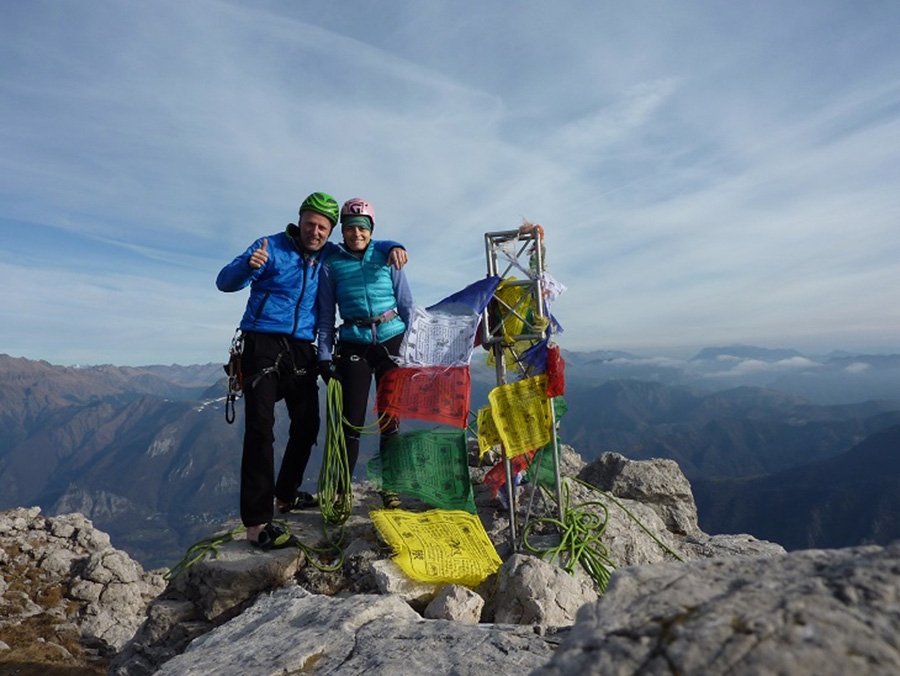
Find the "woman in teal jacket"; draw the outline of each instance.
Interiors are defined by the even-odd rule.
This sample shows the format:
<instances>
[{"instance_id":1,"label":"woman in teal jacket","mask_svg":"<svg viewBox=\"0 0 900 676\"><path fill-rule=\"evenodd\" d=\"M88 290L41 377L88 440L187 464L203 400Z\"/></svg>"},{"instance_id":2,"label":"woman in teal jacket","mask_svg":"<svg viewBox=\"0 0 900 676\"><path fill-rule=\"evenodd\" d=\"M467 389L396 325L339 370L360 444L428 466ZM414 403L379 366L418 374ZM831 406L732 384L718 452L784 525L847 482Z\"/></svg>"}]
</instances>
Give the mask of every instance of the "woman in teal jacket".
<instances>
[{"instance_id":1,"label":"woman in teal jacket","mask_svg":"<svg viewBox=\"0 0 900 676\"><path fill-rule=\"evenodd\" d=\"M385 373L396 366L396 361L403 335L408 325L413 302L405 273L389 265L386 256L373 246L371 238L375 219L371 204L356 197L344 203L340 219L344 241L323 261L319 290L318 352L322 374L325 379L337 374L342 384L344 416L348 424L343 426L351 475L358 459L360 429L364 425L369 393L373 375L377 384ZM399 421L380 415L383 450L385 437L398 433ZM399 500L394 493L383 493L385 507L399 507ZM336 306L343 321L337 332L337 346L335 350L335 328Z\"/></svg>"}]
</instances>

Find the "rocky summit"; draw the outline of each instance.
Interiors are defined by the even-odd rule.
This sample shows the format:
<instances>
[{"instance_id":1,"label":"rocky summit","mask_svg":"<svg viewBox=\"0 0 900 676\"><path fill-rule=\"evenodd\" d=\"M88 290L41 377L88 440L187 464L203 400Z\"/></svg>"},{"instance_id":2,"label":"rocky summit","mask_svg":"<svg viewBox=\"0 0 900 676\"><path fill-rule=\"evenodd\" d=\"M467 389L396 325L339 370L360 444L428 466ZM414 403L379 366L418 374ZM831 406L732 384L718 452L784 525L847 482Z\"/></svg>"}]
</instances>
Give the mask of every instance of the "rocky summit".
<instances>
[{"instance_id":1,"label":"rocky summit","mask_svg":"<svg viewBox=\"0 0 900 676\"><path fill-rule=\"evenodd\" d=\"M0 672L14 674L53 673L52 668L81 668L86 673L103 673L110 657L122 649L141 625L149 603L165 589L161 572L147 573L125 553L112 547L108 535L98 530L81 514L75 513L44 519L38 507L0 511Z\"/></svg>"},{"instance_id":2,"label":"rocky summit","mask_svg":"<svg viewBox=\"0 0 900 676\"><path fill-rule=\"evenodd\" d=\"M285 515L290 530L310 548L263 552L248 545L238 524L229 524L184 561L187 565L165 585L159 572L146 573L78 513L44 520L36 509L18 509L0 514L3 574L0 614L0 672L52 674L53 664L120 676L208 674L517 674L759 674L884 674L900 672L900 546L787 552L779 545L744 535L709 536L700 530L690 485L674 462L667 460L632 461L610 452L588 465L570 448L564 447L565 492L570 509L597 516L604 525L599 540L611 573L606 588L579 566L567 573L565 556L548 563L537 552L560 539L552 526L533 529L515 548L509 544L509 516L483 483L485 467L470 468L478 513L504 564L478 588L416 582L406 577L373 527L368 511L379 507L378 493L371 483L354 484L354 510L345 526L342 565L322 551L322 516L315 510ZM527 484L518 490L520 517L554 516L558 508ZM424 510L429 506L405 498L403 509ZM25 671L43 664L44 672Z\"/></svg>"}]
</instances>

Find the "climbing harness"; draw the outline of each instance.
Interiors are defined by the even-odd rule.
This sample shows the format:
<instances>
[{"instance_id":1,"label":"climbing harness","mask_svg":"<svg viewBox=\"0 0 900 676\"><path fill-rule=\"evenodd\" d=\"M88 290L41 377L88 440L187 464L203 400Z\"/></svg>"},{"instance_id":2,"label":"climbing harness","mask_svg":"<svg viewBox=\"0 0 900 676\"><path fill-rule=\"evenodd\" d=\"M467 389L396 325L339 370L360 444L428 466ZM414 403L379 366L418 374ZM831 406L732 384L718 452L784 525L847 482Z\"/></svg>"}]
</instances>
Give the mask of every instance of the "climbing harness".
<instances>
[{"instance_id":1,"label":"climbing harness","mask_svg":"<svg viewBox=\"0 0 900 676\"><path fill-rule=\"evenodd\" d=\"M242 396L243 385L242 381L241 360L243 349L244 336L239 327L232 339L228 363L224 367L228 377L225 410L225 419L228 424L232 424L235 419L235 403L238 398Z\"/></svg>"},{"instance_id":2,"label":"climbing harness","mask_svg":"<svg viewBox=\"0 0 900 676\"><path fill-rule=\"evenodd\" d=\"M377 335L378 326L388 322L399 316L398 308L392 308L379 315L375 316L352 320L346 320L343 324L364 327L369 327L372 335L372 345L378 344Z\"/></svg>"}]
</instances>

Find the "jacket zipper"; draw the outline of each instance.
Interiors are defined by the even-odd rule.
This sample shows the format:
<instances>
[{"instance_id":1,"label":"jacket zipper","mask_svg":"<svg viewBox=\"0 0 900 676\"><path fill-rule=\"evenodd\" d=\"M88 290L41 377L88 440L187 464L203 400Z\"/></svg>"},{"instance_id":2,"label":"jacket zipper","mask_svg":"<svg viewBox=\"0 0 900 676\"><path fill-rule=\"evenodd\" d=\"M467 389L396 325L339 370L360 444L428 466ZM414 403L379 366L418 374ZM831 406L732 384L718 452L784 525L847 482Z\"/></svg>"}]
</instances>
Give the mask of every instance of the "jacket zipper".
<instances>
[{"instance_id":1,"label":"jacket zipper","mask_svg":"<svg viewBox=\"0 0 900 676\"><path fill-rule=\"evenodd\" d=\"M292 337L296 333L299 321L300 308L305 294L305 290L307 283L307 275L310 265L315 265L315 259L309 260L304 253L303 258L303 281L297 303L296 302L295 309L293 327L291 333Z\"/></svg>"}]
</instances>

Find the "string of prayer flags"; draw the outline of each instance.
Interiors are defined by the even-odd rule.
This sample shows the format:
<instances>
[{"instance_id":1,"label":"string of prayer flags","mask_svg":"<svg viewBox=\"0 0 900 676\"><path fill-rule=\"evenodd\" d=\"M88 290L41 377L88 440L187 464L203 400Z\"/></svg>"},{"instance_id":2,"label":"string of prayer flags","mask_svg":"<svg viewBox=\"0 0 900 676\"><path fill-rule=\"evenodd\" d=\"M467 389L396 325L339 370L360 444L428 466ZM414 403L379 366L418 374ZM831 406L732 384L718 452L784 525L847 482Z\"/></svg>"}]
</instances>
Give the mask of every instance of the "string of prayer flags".
<instances>
[{"instance_id":1,"label":"string of prayer flags","mask_svg":"<svg viewBox=\"0 0 900 676\"><path fill-rule=\"evenodd\" d=\"M471 382L468 366L452 367L427 366L423 367L400 367L392 369L382 376L376 393L376 410L405 420L410 418L442 424L465 429L468 419Z\"/></svg>"},{"instance_id":2,"label":"string of prayer flags","mask_svg":"<svg viewBox=\"0 0 900 676\"><path fill-rule=\"evenodd\" d=\"M498 570L502 562L477 516L463 511L433 510L422 513L416 513L403 510L377 510L369 513L373 523L383 538L394 550L393 560L411 579L422 582L459 584L471 588L477 587L490 575Z\"/></svg>"},{"instance_id":3,"label":"string of prayer flags","mask_svg":"<svg viewBox=\"0 0 900 676\"><path fill-rule=\"evenodd\" d=\"M496 387L488 395L494 421L508 457L513 457L546 445L551 439L551 417L549 400L546 393L547 385L547 375L541 375Z\"/></svg>"},{"instance_id":4,"label":"string of prayer flags","mask_svg":"<svg viewBox=\"0 0 900 676\"><path fill-rule=\"evenodd\" d=\"M444 430L414 431L385 437L383 446L367 465L367 476L383 489L416 497L435 507L452 510L462 510L472 513L476 512L468 464L468 455L465 430Z\"/></svg>"}]
</instances>

